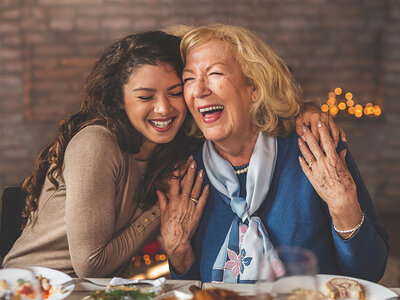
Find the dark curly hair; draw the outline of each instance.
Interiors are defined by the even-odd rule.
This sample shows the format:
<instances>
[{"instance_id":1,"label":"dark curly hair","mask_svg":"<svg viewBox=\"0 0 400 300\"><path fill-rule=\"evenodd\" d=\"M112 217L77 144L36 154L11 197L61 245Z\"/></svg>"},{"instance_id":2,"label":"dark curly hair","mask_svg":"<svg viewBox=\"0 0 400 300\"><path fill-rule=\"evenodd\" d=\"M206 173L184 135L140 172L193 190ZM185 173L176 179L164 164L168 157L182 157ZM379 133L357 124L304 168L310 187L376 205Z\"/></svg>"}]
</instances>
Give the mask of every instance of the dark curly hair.
<instances>
[{"instance_id":1,"label":"dark curly hair","mask_svg":"<svg viewBox=\"0 0 400 300\"><path fill-rule=\"evenodd\" d=\"M129 120L123 107L123 87L133 72L143 65L155 65L166 64L170 65L176 70L178 77L181 77L183 67L179 50L180 38L160 31L153 31L129 35L106 47L87 78L85 86L85 93L79 111L59 123L57 136L54 141L44 148L37 157L33 171L25 180L22 187L26 195L26 203L22 215L23 221L22 225L26 226L38 206L38 201L46 176L54 186L58 188L57 178L61 172L66 148L69 142L77 132L90 125L101 125L107 128L114 136L121 150L131 153L138 153L143 141L143 135L134 128ZM189 113L174 140L169 143L157 145L150 158L144 177L145 194L142 200L143 207L148 207L156 202L156 189L166 189L165 179L172 177L172 171L181 165L188 156L196 151L200 145L200 141L187 137L185 131L192 118Z\"/></svg>"}]
</instances>

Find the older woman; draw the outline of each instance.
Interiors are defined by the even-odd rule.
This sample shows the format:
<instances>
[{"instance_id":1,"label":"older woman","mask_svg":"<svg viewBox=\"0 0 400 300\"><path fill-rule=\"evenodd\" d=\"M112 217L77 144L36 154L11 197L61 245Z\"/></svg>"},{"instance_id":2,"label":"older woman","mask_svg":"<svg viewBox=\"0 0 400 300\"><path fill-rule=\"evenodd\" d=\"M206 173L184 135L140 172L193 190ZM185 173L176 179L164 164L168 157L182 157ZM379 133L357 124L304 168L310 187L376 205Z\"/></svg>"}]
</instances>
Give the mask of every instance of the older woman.
<instances>
[{"instance_id":1,"label":"older woman","mask_svg":"<svg viewBox=\"0 0 400 300\"><path fill-rule=\"evenodd\" d=\"M256 280L259 254L264 252L268 255L271 269L278 273L280 266L274 248L279 246L290 245L311 249L317 256L321 273L341 274L378 281L385 269L388 247L388 236L380 224L369 195L350 153L342 143L337 149L324 123L319 123L320 145L308 128L304 126L301 138L293 132L294 120L300 110L299 89L283 61L261 40L249 31L238 27L223 25L212 25L195 29L186 34L181 43L181 51L185 65L183 73L185 101L206 141L201 151L196 155L183 180L172 180L169 195L158 192L161 210L162 234L174 278L189 279L199 279L203 281L248 282ZM199 177L203 178L203 190L198 181L192 186L197 168Z\"/></svg>"}]
</instances>

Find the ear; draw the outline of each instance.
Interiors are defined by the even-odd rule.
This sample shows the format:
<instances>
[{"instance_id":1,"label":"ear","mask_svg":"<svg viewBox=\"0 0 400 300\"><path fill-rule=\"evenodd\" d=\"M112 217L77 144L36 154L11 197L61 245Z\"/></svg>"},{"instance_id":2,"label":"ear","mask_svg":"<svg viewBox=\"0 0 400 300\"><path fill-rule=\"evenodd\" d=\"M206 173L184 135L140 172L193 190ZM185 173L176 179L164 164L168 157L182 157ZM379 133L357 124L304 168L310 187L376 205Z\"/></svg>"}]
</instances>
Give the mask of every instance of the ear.
<instances>
[{"instance_id":1,"label":"ear","mask_svg":"<svg viewBox=\"0 0 400 300\"><path fill-rule=\"evenodd\" d=\"M258 92L258 91L256 87L257 86L253 86L252 97L252 102L256 102L258 99L258 95L259 97Z\"/></svg>"}]
</instances>

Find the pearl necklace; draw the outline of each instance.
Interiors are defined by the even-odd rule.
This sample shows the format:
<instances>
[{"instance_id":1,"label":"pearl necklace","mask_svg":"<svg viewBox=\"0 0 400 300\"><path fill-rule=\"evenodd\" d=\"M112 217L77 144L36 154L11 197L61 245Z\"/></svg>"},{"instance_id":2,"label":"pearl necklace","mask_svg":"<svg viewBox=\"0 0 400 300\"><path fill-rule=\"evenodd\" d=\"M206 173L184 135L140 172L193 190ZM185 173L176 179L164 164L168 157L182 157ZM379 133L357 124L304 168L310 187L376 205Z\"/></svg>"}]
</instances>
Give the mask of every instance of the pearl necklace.
<instances>
[{"instance_id":1,"label":"pearl necklace","mask_svg":"<svg viewBox=\"0 0 400 300\"><path fill-rule=\"evenodd\" d=\"M248 166L242 169L236 170L235 169L235 174L239 175L247 172L249 168Z\"/></svg>"}]
</instances>

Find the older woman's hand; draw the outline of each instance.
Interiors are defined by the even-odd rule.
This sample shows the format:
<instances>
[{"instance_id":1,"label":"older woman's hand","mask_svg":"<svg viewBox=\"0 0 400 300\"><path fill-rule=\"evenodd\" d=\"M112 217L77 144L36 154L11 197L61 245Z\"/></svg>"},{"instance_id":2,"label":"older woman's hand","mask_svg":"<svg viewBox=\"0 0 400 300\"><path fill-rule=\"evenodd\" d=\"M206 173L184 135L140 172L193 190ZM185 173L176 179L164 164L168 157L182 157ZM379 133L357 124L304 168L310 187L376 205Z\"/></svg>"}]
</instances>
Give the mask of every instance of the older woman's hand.
<instances>
[{"instance_id":1,"label":"older woman's hand","mask_svg":"<svg viewBox=\"0 0 400 300\"><path fill-rule=\"evenodd\" d=\"M157 190L161 213L161 234L166 252L170 263L178 274L183 274L188 270L195 260L194 251L191 245L191 239L197 227L208 197L209 189L208 185L201 191L204 175L204 171L200 170L193 187L196 169L196 163L193 159L189 159L189 161L182 170L177 170L174 174L178 179L172 178L169 183L171 188L167 194ZM186 171L186 174L180 179L180 175Z\"/></svg>"},{"instance_id":2,"label":"older woman's hand","mask_svg":"<svg viewBox=\"0 0 400 300\"><path fill-rule=\"evenodd\" d=\"M346 230L354 228L361 222L362 216L362 212L357 197L357 188L349 171L347 168L345 160L346 150L341 151L341 153L337 154L335 145L325 124L318 122L318 129L321 140L321 147L314 136L309 129L303 126L303 130L302 139L298 139L298 143L301 151L304 158L299 157L300 164L305 174L321 198L327 203L332 219L334 226L340 230ZM350 234L339 234L345 239Z\"/></svg>"},{"instance_id":3,"label":"older woman's hand","mask_svg":"<svg viewBox=\"0 0 400 300\"><path fill-rule=\"evenodd\" d=\"M330 133L336 146L337 146L340 138L344 142L346 142L346 137L344 132L341 128L336 125L331 116L326 113L322 112L321 109L311 104L304 104L300 113L296 119L296 130L299 136L303 136L303 125L307 126L311 125L311 130L313 134L318 142L320 141L320 136L319 131L317 126L318 122L322 122L322 123L326 124L330 131Z\"/></svg>"}]
</instances>

